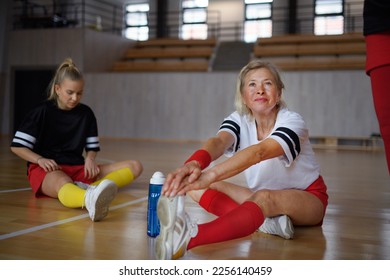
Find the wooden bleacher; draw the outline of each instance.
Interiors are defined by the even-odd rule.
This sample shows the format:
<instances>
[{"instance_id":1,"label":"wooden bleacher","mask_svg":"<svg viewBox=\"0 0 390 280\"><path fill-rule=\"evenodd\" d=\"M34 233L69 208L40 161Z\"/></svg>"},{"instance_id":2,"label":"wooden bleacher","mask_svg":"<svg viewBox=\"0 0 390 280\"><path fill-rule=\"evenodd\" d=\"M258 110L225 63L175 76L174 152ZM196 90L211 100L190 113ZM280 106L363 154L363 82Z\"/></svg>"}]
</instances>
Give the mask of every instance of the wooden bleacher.
<instances>
[{"instance_id":1,"label":"wooden bleacher","mask_svg":"<svg viewBox=\"0 0 390 280\"><path fill-rule=\"evenodd\" d=\"M319 36L313 35L293 35L275 36L268 38L260 38L255 42L253 53L254 57L263 59L272 62L283 70L324 70L347 69L364 69L365 63L365 55L366 51L364 37L361 33L350 33L352 34L334 35L323 35Z\"/></svg>"},{"instance_id":2,"label":"wooden bleacher","mask_svg":"<svg viewBox=\"0 0 390 280\"><path fill-rule=\"evenodd\" d=\"M377 135L373 135L369 137L342 137L332 136L311 136L310 141L313 147L317 149L325 149L344 150L348 150L371 151L384 151L384 146L383 141L381 137Z\"/></svg>"},{"instance_id":3,"label":"wooden bleacher","mask_svg":"<svg viewBox=\"0 0 390 280\"><path fill-rule=\"evenodd\" d=\"M144 71L148 72L155 71L159 72L170 71L208 71L209 67L209 62L213 54L216 44L216 40L212 38L204 40L195 40L197 39L188 40L168 38L161 38L159 39L153 39L146 41L142 41L138 42L127 50L122 60L115 63L113 67L113 71L118 71L125 72Z\"/></svg>"}]
</instances>

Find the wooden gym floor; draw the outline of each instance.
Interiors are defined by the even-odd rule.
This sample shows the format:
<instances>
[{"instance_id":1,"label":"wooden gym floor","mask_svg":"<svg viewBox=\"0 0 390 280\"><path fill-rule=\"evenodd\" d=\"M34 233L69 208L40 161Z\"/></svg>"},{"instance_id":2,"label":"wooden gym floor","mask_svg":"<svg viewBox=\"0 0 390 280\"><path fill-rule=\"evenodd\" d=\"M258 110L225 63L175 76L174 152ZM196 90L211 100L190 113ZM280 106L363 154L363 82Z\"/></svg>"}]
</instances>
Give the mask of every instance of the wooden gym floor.
<instances>
[{"instance_id":1,"label":"wooden gym floor","mask_svg":"<svg viewBox=\"0 0 390 280\"><path fill-rule=\"evenodd\" d=\"M0 259L17 260L37 259L42 260L142 260L153 259L153 238L147 238L146 230L147 196L149 180L155 170L167 173L180 165L201 143L197 142L179 142L102 139L102 150L99 154L100 162L107 162L128 159L138 159L144 164L144 172L133 184L120 190L110 208L110 212L104 221L92 223L84 209L66 209L56 199L44 198L36 199L29 189L26 178L25 162L13 155L9 149L9 138L2 136L0 142ZM384 153L380 151L341 151L320 149L316 151L329 192L329 207L322 227L297 227L294 240L286 240L257 232L246 238L194 248L183 259L208 259L219 260L223 259L310 260L353 260L390 259L390 178L387 171ZM214 219L212 215L208 214L192 201L188 200L187 211L200 223ZM241 175L230 180L237 183L244 183L243 179Z\"/></svg>"}]
</instances>

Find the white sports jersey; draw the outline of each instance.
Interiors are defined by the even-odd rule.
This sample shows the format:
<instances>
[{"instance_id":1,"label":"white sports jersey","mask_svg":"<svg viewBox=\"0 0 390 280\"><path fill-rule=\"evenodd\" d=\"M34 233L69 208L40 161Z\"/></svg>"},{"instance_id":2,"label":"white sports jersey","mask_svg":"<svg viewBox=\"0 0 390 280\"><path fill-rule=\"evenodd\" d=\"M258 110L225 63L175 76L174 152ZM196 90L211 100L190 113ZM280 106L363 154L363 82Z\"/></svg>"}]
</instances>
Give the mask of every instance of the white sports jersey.
<instances>
[{"instance_id":1,"label":"white sports jersey","mask_svg":"<svg viewBox=\"0 0 390 280\"><path fill-rule=\"evenodd\" d=\"M302 117L297 113L290 111L286 108L282 108L279 112L273 129L268 137L276 140L282 147L284 151L284 155L280 157L266 160L250 167L244 171L247 183L250 189L254 190L265 189L305 189L319 177L320 169L308 137L308 130ZM223 121L219 131L225 131L231 134L235 137L235 142L229 149L225 151L225 155L229 157L238 151L260 142L257 136L256 122L248 116L241 116L238 112L234 112Z\"/></svg>"}]
</instances>

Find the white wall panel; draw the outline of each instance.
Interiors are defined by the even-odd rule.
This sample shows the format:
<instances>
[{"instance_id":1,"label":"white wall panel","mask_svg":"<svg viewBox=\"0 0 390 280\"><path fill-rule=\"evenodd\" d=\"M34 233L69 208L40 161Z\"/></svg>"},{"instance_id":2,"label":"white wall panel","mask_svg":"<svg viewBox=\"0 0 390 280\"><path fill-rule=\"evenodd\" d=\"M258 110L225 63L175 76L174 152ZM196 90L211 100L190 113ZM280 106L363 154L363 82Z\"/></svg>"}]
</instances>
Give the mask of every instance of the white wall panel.
<instances>
[{"instance_id":1,"label":"white wall panel","mask_svg":"<svg viewBox=\"0 0 390 280\"><path fill-rule=\"evenodd\" d=\"M223 72L219 73L115 73L86 74L87 83L84 101L94 109L99 120L100 126L100 132L102 136L118 137L202 140L214 134L217 130L224 117L234 110L234 98L235 84L237 73ZM369 79L362 71L320 71L316 72L287 72L282 74L286 87L284 94L289 107L302 115L306 121L312 136L323 136L366 137L379 132L372 102Z\"/></svg>"}]
</instances>

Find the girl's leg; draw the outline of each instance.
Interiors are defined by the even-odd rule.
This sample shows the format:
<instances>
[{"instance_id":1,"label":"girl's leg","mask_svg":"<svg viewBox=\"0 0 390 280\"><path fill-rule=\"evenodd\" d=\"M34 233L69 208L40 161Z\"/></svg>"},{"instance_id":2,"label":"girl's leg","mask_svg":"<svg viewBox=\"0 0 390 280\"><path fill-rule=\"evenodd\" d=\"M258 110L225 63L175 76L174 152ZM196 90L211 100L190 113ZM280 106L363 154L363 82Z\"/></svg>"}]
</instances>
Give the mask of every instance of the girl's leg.
<instances>
[{"instance_id":1,"label":"girl's leg","mask_svg":"<svg viewBox=\"0 0 390 280\"><path fill-rule=\"evenodd\" d=\"M53 198L58 198L61 203L65 206L71 208L79 208L83 206L85 197L86 190L83 189L74 184L73 181L67 174L60 170L47 173L43 180L41 188L41 192L46 195Z\"/></svg>"},{"instance_id":2,"label":"girl's leg","mask_svg":"<svg viewBox=\"0 0 390 280\"><path fill-rule=\"evenodd\" d=\"M51 197L56 198L65 206L71 208L80 208L85 206L89 213L89 215L92 221L101 221L108 213L109 205L116 195L117 190L117 186L109 180L104 180L99 184L96 187L84 189L74 184L72 180L68 175L58 169L57 171L47 173L42 183L41 190L42 193Z\"/></svg>"},{"instance_id":3,"label":"girl's leg","mask_svg":"<svg viewBox=\"0 0 390 280\"><path fill-rule=\"evenodd\" d=\"M97 181L91 185L96 185L100 183L104 179L108 179L114 182L118 187L122 187L128 185L142 173L143 168L140 162L135 160L128 160L130 161L125 161L109 164L105 164L100 166L101 171L99 177L98 175Z\"/></svg>"},{"instance_id":4,"label":"girl's leg","mask_svg":"<svg viewBox=\"0 0 390 280\"><path fill-rule=\"evenodd\" d=\"M41 189L41 191L43 194L53 198L57 198L61 188L66 184L73 184L73 181L67 174L60 170L59 170L47 173L42 182Z\"/></svg>"}]
</instances>

